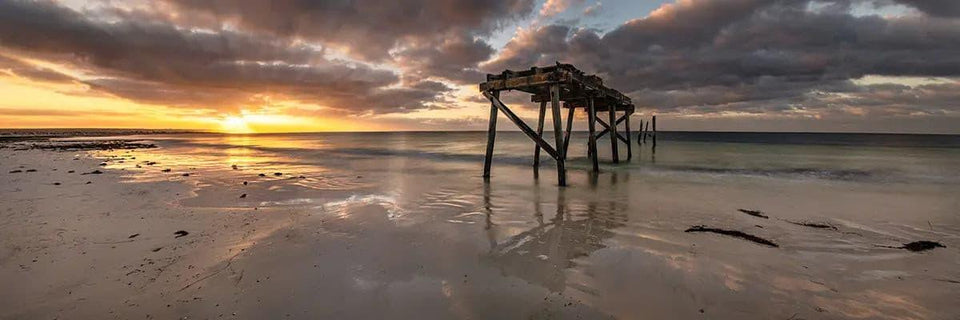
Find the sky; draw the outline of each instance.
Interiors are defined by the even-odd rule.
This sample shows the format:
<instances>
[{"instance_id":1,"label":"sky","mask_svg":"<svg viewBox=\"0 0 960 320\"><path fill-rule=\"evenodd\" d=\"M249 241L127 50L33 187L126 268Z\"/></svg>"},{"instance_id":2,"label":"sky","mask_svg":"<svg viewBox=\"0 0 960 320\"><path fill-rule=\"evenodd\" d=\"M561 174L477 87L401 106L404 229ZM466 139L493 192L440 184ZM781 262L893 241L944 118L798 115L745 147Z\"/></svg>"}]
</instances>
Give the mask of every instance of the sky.
<instances>
[{"instance_id":1,"label":"sky","mask_svg":"<svg viewBox=\"0 0 960 320\"><path fill-rule=\"evenodd\" d=\"M960 133L960 1L952 0L467 0L84 0L40 1L0 0L0 128L125 128L190 129L240 133L312 131L485 130L490 107L476 88L486 74L565 62L602 77L607 85L631 96L640 117L658 116L659 130ZM531 124L537 111L526 96L512 92L502 98ZM578 113L575 128L585 128L584 115ZM506 121L500 121L501 130L515 129Z\"/></svg>"}]
</instances>

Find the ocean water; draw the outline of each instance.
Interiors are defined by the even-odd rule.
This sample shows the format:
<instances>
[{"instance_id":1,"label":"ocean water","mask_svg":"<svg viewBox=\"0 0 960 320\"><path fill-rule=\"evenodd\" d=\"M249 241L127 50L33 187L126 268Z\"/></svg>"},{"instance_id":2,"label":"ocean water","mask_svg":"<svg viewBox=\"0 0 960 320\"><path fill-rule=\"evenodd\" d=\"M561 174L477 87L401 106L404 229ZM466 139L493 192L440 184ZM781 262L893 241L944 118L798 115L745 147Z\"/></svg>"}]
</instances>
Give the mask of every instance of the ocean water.
<instances>
[{"instance_id":1,"label":"ocean water","mask_svg":"<svg viewBox=\"0 0 960 320\"><path fill-rule=\"evenodd\" d=\"M960 136L916 135L660 132L655 151L650 143L632 146L631 160L621 143L621 164L610 164L609 139L600 139L601 174L591 174L583 132L573 133L568 157L568 187L558 187L554 161L544 156L538 173L531 167L534 145L519 132L498 132L491 180L481 178L486 132L344 133L243 135L185 134L126 136L121 138L154 141L160 148L134 151L98 151L110 170L124 170L123 182L183 181L194 188L174 204L195 210L258 208L258 214L296 214L341 222L336 229L308 219L285 227L298 230L322 230L309 245L252 249L240 262L275 272L274 288L252 288L243 295L269 296L281 287L300 294L267 299L259 308L307 308L325 316L416 318L695 318L841 318L950 319L960 315L960 250ZM744 232L776 242L775 248L720 234L683 232L700 225ZM920 253L890 248L923 239L947 246ZM325 266L320 274L297 266L300 256L305 264ZM746 215L738 209L761 211L768 219ZM252 305L246 314L270 315ZM209 288L230 282L213 278ZM329 249L343 244L349 251ZM317 249L329 254L314 258ZM827 226L816 229L803 223Z\"/></svg>"}]
</instances>

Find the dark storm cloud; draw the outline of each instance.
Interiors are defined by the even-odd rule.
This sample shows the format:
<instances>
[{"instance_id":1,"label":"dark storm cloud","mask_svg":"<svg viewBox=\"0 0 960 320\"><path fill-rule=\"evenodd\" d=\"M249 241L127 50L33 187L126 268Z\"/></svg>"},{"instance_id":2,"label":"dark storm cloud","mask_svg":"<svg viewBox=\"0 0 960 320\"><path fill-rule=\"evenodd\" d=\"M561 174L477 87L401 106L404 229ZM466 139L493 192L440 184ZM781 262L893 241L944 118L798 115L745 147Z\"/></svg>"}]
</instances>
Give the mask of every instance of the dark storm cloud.
<instances>
[{"instance_id":1,"label":"dark storm cloud","mask_svg":"<svg viewBox=\"0 0 960 320\"><path fill-rule=\"evenodd\" d=\"M542 65L553 58L566 57L570 54L573 54L568 37L571 31L571 27L564 25L548 25L533 30L521 31L510 41L495 60L484 65L485 70L492 73L498 73L504 69L512 69L517 70L526 69L533 65Z\"/></svg>"},{"instance_id":2,"label":"dark storm cloud","mask_svg":"<svg viewBox=\"0 0 960 320\"><path fill-rule=\"evenodd\" d=\"M960 17L960 1L952 0L893 0L897 3L913 7L931 16L942 17Z\"/></svg>"},{"instance_id":3,"label":"dark storm cloud","mask_svg":"<svg viewBox=\"0 0 960 320\"><path fill-rule=\"evenodd\" d=\"M907 15L902 17L856 16L836 8L850 8L841 1L828 2L829 10L809 10L809 1L738 0L734 1L702 0L680 2L662 7L645 18L630 21L603 35L590 30L557 25L544 26L518 34L496 58L483 66L484 71L497 72L505 68L520 69L562 61L602 75L614 88L631 93L638 105L663 111L704 112L732 111L753 113L772 112L832 105L840 109L854 103L867 103L871 95L849 81L867 75L930 77L960 77L960 20ZM852 92L864 99L830 100L835 97ZM959 106L954 102L929 105L955 109ZM920 95L932 93L916 90Z\"/></svg>"},{"instance_id":4,"label":"dark storm cloud","mask_svg":"<svg viewBox=\"0 0 960 320\"><path fill-rule=\"evenodd\" d=\"M468 34L464 33L445 38L439 44L432 41L411 43L408 47L396 54L396 62L404 68L404 78L420 79L432 76L436 76L454 81L458 83L472 83L484 78L483 74L475 68L480 62L489 59L495 50L487 43Z\"/></svg>"},{"instance_id":5,"label":"dark storm cloud","mask_svg":"<svg viewBox=\"0 0 960 320\"><path fill-rule=\"evenodd\" d=\"M535 0L412 0L394 1L372 0L341 0L329 1L295 0L268 1L250 0L165 0L179 7L184 21L201 23L212 20L233 23L243 30L285 37L295 37L325 43L343 50L353 57L367 61L380 62L387 61L399 64L407 76L418 79L434 76L462 83L475 81L482 75L475 69L478 63L488 59L494 50L483 38L507 22L532 14Z\"/></svg>"},{"instance_id":6,"label":"dark storm cloud","mask_svg":"<svg viewBox=\"0 0 960 320\"><path fill-rule=\"evenodd\" d=\"M88 82L94 87L127 98L155 103L188 104L212 103L207 107L216 107L225 103L239 103L244 99L260 93L291 97L360 113L379 113L402 112L429 107L429 103L440 99L445 90L438 87L418 87L415 80L406 86L395 86L401 78L391 71L375 69L362 64L341 62L324 58L323 52L288 39L253 35L224 30L188 30L157 20L123 20L111 23L95 20L52 2L2 1L0 5L0 46L28 54L60 58L84 68L89 67L105 77Z\"/></svg>"},{"instance_id":7,"label":"dark storm cloud","mask_svg":"<svg viewBox=\"0 0 960 320\"><path fill-rule=\"evenodd\" d=\"M335 0L331 1L295 0L264 1L258 0L165 0L180 6L183 14L207 14L223 21L235 22L242 28L287 37L294 36L318 40L347 48L350 52L369 59L387 59L391 50L411 38L422 41L464 32L476 35L488 34L507 20L524 16L532 12L534 0L411 0L393 1L371 0Z\"/></svg>"}]
</instances>

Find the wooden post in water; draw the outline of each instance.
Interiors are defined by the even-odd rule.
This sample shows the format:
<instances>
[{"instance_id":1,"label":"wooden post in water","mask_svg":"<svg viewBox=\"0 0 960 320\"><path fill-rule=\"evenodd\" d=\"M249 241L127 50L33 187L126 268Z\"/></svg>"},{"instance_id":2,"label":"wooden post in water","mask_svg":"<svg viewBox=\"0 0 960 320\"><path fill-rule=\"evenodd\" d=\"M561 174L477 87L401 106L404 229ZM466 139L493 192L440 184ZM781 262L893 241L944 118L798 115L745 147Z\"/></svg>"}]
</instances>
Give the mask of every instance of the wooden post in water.
<instances>
[{"instance_id":1,"label":"wooden post in water","mask_svg":"<svg viewBox=\"0 0 960 320\"><path fill-rule=\"evenodd\" d=\"M632 115L632 111L627 111L625 115L626 118L625 123L626 142L628 149L627 148L628 156L628 161L633 158L632 157L632 146L631 139L632 133L630 129L630 116Z\"/></svg>"},{"instance_id":2,"label":"wooden post in water","mask_svg":"<svg viewBox=\"0 0 960 320\"><path fill-rule=\"evenodd\" d=\"M588 117L588 128L589 132L588 149L588 155L590 155L592 162L593 170L595 173L599 172L598 161L596 138L596 116L593 96L588 99L587 111Z\"/></svg>"},{"instance_id":3,"label":"wooden post in water","mask_svg":"<svg viewBox=\"0 0 960 320\"><path fill-rule=\"evenodd\" d=\"M546 101L540 102L539 117L537 131L538 136L542 139L542 135L545 118L546 105ZM536 145L535 148L534 163L533 165L536 171L539 169L540 157L540 153L541 149L539 145Z\"/></svg>"},{"instance_id":4,"label":"wooden post in water","mask_svg":"<svg viewBox=\"0 0 960 320\"><path fill-rule=\"evenodd\" d=\"M575 107L571 104L568 109L568 113L567 120L566 129L564 137L563 150L563 158L565 159L567 158L567 154L572 128L574 117L575 111Z\"/></svg>"},{"instance_id":5,"label":"wooden post in water","mask_svg":"<svg viewBox=\"0 0 960 320\"><path fill-rule=\"evenodd\" d=\"M614 163L619 163L618 143L616 118L616 108L612 105L608 105L609 132L610 133L612 158Z\"/></svg>"},{"instance_id":6,"label":"wooden post in water","mask_svg":"<svg viewBox=\"0 0 960 320\"><path fill-rule=\"evenodd\" d=\"M555 143L557 154L556 158L558 174L558 181L560 186L566 186L566 178L564 162L565 162L564 156L565 152L563 149L563 132L560 105L560 88L559 84L550 85L550 93L552 112L554 127Z\"/></svg>"},{"instance_id":7,"label":"wooden post in water","mask_svg":"<svg viewBox=\"0 0 960 320\"><path fill-rule=\"evenodd\" d=\"M641 118L639 122L639 127L638 131L637 140L639 146L642 146L642 142L643 126L643 119Z\"/></svg>"},{"instance_id":8,"label":"wooden post in water","mask_svg":"<svg viewBox=\"0 0 960 320\"><path fill-rule=\"evenodd\" d=\"M653 149L655 150L657 143L657 134L656 136L657 131L656 126L656 118L655 114L652 118L653 126L652 137Z\"/></svg>"},{"instance_id":9,"label":"wooden post in water","mask_svg":"<svg viewBox=\"0 0 960 320\"><path fill-rule=\"evenodd\" d=\"M647 140L647 137L649 133L650 125L650 121L649 119L646 123L646 127L644 128L643 135L643 143L645 144Z\"/></svg>"},{"instance_id":10,"label":"wooden post in water","mask_svg":"<svg viewBox=\"0 0 960 320\"><path fill-rule=\"evenodd\" d=\"M488 133L487 146L485 156L483 177L487 180L490 176L491 166L497 128L498 108L495 103L491 101L489 124L488 125ZM495 97L499 98L499 92L497 90L491 94Z\"/></svg>"}]
</instances>

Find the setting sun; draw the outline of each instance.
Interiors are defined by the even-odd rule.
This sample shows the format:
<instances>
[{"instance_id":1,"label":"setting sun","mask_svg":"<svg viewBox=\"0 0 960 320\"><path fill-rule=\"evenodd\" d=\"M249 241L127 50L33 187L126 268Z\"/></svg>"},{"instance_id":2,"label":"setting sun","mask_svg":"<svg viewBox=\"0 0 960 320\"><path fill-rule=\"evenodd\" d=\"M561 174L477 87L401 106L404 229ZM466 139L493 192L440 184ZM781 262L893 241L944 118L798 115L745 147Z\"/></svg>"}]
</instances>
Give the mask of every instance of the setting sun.
<instances>
[{"instance_id":1,"label":"setting sun","mask_svg":"<svg viewBox=\"0 0 960 320\"><path fill-rule=\"evenodd\" d=\"M254 133L255 131L251 129L246 120L243 116L229 116L220 121L221 131L225 133Z\"/></svg>"}]
</instances>

